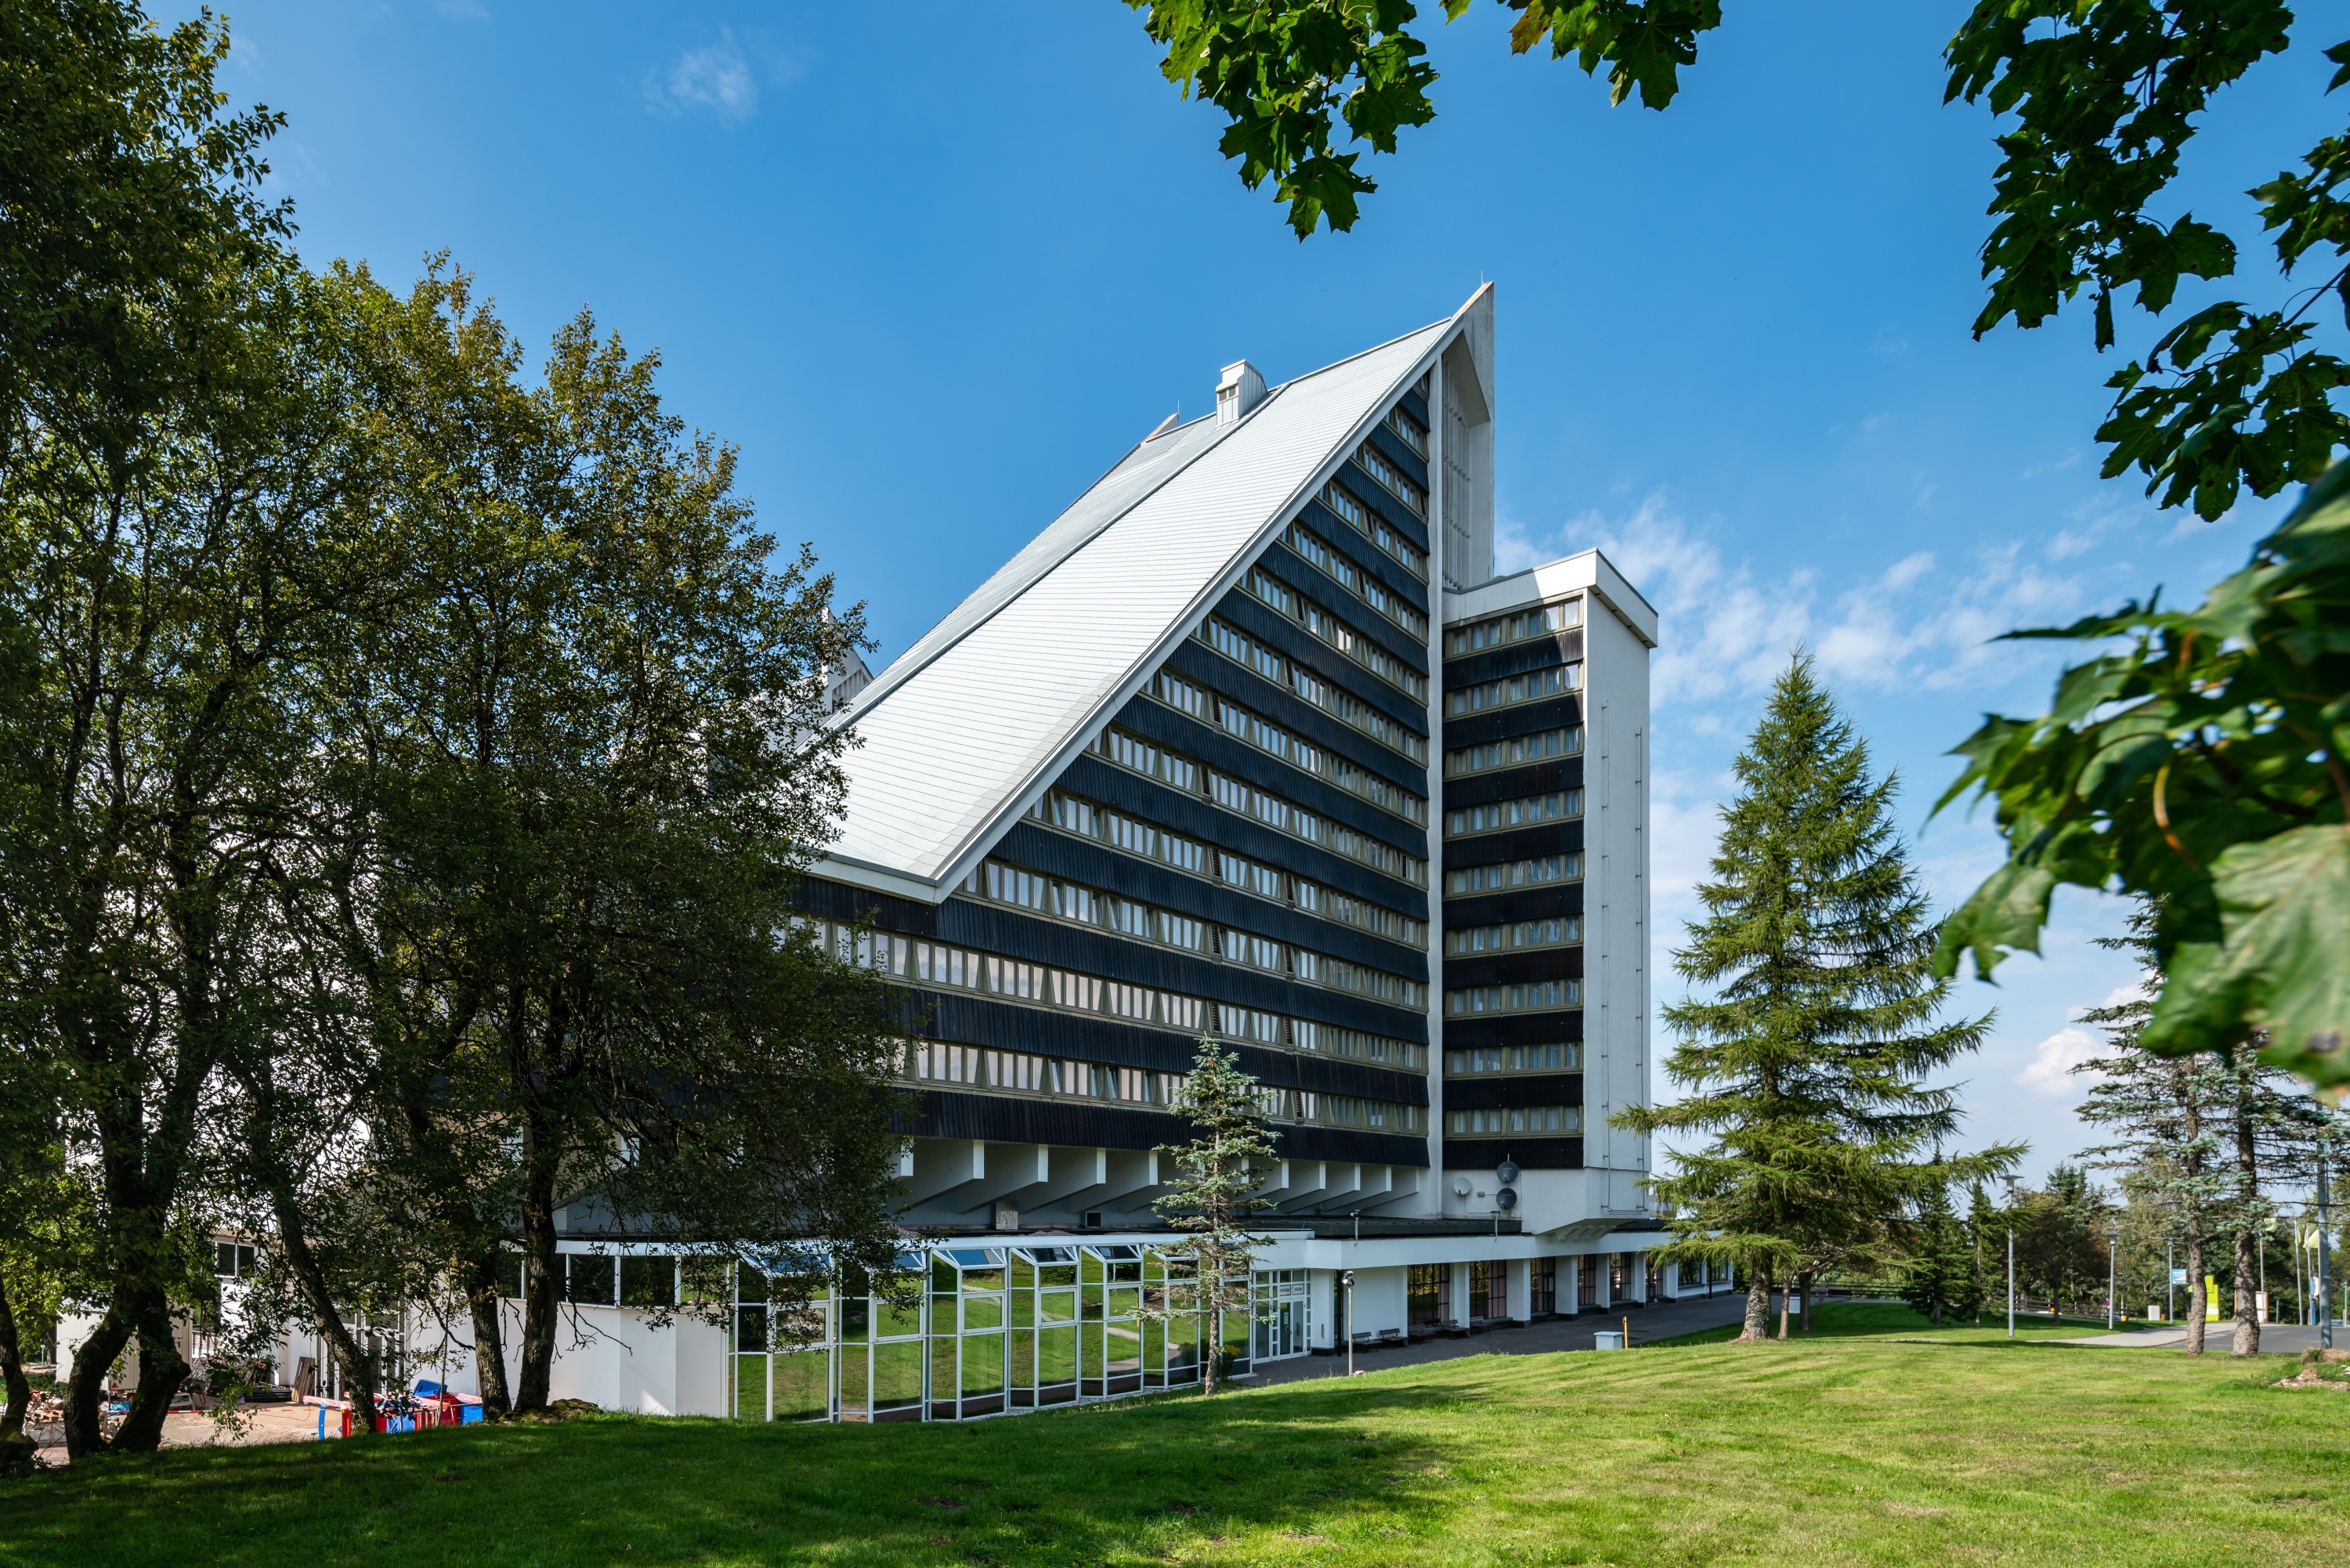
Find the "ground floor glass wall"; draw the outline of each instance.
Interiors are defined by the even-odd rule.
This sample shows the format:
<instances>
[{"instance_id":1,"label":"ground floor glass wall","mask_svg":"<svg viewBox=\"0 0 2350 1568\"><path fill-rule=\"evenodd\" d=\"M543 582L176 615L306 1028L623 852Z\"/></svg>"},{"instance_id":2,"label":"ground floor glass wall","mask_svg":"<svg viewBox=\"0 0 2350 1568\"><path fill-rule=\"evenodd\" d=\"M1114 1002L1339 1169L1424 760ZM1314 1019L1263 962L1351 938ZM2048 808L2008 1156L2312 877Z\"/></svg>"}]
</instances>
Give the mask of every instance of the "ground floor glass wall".
<instances>
[{"instance_id":1,"label":"ground floor glass wall","mask_svg":"<svg viewBox=\"0 0 2350 1568\"><path fill-rule=\"evenodd\" d=\"M863 1277L848 1273L793 1323L775 1322L765 1277L748 1264L739 1269L732 1348L733 1415L744 1419L866 1421L965 1418L1128 1395L1197 1382L1210 1343L1194 1259L1144 1243L943 1244L902 1255L899 1266L920 1281L920 1292L905 1301L877 1295ZM1222 1339L1232 1372L1246 1372L1252 1358L1249 1310L1224 1313ZM1304 1349L1305 1285L1301 1272L1295 1280L1295 1334ZM1286 1284L1274 1282L1275 1303L1287 1310Z\"/></svg>"}]
</instances>

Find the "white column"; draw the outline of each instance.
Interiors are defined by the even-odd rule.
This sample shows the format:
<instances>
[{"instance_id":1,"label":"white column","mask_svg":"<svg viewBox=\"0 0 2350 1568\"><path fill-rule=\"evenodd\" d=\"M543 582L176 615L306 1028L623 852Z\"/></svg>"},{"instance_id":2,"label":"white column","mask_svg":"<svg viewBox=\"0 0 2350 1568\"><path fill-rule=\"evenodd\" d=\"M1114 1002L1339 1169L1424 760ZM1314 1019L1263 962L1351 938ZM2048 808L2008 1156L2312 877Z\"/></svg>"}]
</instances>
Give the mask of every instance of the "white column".
<instances>
[{"instance_id":1,"label":"white column","mask_svg":"<svg viewBox=\"0 0 2350 1568\"><path fill-rule=\"evenodd\" d=\"M1506 1268L1507 1302L1504 1315L1515 1322L1527 1322L1531 1314L1531 1264L1526 1259L1508 1262Z\"/></svg>"}]
</instances>

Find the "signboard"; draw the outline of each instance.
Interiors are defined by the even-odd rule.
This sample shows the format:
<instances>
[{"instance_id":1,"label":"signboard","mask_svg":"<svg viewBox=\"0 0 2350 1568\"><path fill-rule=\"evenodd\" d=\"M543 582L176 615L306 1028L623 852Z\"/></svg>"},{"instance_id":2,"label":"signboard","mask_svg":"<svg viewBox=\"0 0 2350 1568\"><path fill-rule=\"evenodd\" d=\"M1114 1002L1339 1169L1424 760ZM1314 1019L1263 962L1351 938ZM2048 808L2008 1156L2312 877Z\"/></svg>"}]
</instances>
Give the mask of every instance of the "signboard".
<instances>
[{"instance_id":1,"label":"signboard","mask_svg":"<svg viewBox=\"0 0 2350 1568\"><path fill-rule=\"evenodd\" d=\"M2184 1286L2188 1284L2188 1271L2184 1268L2173 1268L2170 1272L2170 1283L2175 1286Z\"/></svg>"}]
</instances>

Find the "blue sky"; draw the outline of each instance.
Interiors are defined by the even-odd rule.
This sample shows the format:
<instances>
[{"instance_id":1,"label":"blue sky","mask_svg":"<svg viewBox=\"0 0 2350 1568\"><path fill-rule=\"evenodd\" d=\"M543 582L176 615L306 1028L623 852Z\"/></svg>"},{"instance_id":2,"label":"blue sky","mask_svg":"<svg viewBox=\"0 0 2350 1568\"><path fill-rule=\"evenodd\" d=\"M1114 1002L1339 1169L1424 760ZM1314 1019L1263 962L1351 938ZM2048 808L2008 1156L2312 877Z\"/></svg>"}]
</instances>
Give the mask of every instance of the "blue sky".
<instances>
[{"instance_id":1,"label":"blue sky","mask_svg":"<svg viewBox=\"0 0 2350 1568\"><path fill-rule=\"evenodd\" d=\"M2012 626L2059 622L2156 587L2189 594L2235 566L2279 504L2248 504L2212 526L2152 510L2134 483L2096 478L2104 377L2083 319L1970 340L1992 147L1984 111L1942 105L1938 50L1964 8L1817 0L1800 13L1735 5L1668 113L1617 108L1571 67L1507 54L1505 13L1487 0L1450 28L1428 20L1441 118L1380 160L1357 232L1300 243L1216 153L1217 117L1167 88L1135 16L1115 0L984 6L524 5L508 0L257 0L234 5L231 93L287 112L271 183L294 200L307 259L362 258L396 283L446 248L530 343L585 306L635 349L660 348L671 407L743 448L742 477L772 533L814 543L847 597L867 600L883 659L906 646L1169 411L1208 409L1218 366L1245 355L1278 381L1444 315L1492 278L1499 307L1499 495L1504 566L1602 545L1663 610L1654 743L1659 1004L1680 994L1666 959L1705 866L1730 759L1791 646L1812 646L1884 764L1900 771L1914 854L1941 900L1960 898L1997 857L1985 827L1924 813L1954 769L1943 753L1991 710L2038 711L2059 655L1987 640ZM2029 1139L2031 1177L2085 1142L2064 1065L2092 1046L2072 1016L2134 982L2129 965L2088 945L2117 911L2080 894L2064 898L2045 960L2012 962L1997 990L1965 981L1956 1002L2001 1012L1992 1044L1964 1069L1970 1140ZM2190 159L2179 202L2256 244L2241 194L2324 132L2322 61L2271 62L2226 99Z\"/></svg>"}]
</instances>

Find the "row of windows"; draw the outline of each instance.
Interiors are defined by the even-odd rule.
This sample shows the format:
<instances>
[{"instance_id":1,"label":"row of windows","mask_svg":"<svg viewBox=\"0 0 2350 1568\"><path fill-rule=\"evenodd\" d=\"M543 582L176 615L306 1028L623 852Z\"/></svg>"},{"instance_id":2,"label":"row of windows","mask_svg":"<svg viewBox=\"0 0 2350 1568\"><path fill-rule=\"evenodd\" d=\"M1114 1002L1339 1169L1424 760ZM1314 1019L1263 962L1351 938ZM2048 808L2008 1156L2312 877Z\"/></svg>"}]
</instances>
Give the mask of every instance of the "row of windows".
<instances>
[{"instance_id":1,"label":"row of windows","mask_svg":"<svg viewBox=\"0 0 2350 1568\"><path fill-rule=\"evenodd\" d=\"M1580 1071L1580 1045L1573 1043L1555 1043L1544 1044L1450 1050L1445 1055L1445 1071L1449 1076L1504 1073Z\"/></svg>"},{"instance_id":2,"label":"row of windows","mask_svg":"<svg viewBox=\"0 0 2350 1568\"><path fill-rule=\"evenodd\" d=\"M1043 1096L1075 1097L1162 1106L1170 1105L1181 1076L1178 1075L935 1042L912 1042L906 1075L916 1082Z\"/></svg>"},{"instance_id":3,"label":"row of windows","mask_svg":"<svg viewBox=\"0 0 2350 1568\"><path fill-rule=\"evenodd\" d=\"M1276 902L1419 949L1426 945L1426 923L1379 906L1221 851L1211 856L1198 843L1056 789L1029 811L1033 819L1191 874L1217 879Z\"/></svg>"},{"instance_id":4,"label":"row of windows","mask_svg":"<svg viewBox=\"0 0 2350 1568\"><path fill-rule=\"evenodd\" d=\"M1552 1010L1580 1005L1580 981L1574 980L1556 980L1452 990L1445 992L1446 1014L1454 1016Z\"/></svg>"},{"instance_id":5,"label":"row of windows","mask_svg":"<svg viewBox=\"0 0 2350 1568\"><path fill-rule=\"evenodd\" d=\"M1388 429L1396 434L1424 461L1429 455L1427 427L1399 404L1390 410L1385 421Z\"/></svg>"},{"instance_id":6,"label":"row of windows","mask_svg":"<svg viewBox=\"0 0 2350 1568\"><path fill-rule=\"evenodd\" d=\"M1445 836L1451 838L1504 830L1550 821L1560 821L1583 815L1583 793L1580 788L1450 811L1445 815Z\"/></svg>"},{"instance_id":7,"label":"row of windows","mask_svg":"<svg viewBox=\"0 0 2350 1568\"><path fill-rule=\"evenodd\" d=\"M1201 639L1228 658L1296 695L1410 760L1424 765L1428 755L1428 741L1342 688L1327 682L1222 620L1211 618L1202 624Z\"/></svg>"},{"instance_id":8,"label":"row of windows","mask_svg":"<svg viewBox=\"0 0 2350 1568\"><path fill-rule=\"evenodd\" d=\"M1574 599L1451 629L1445 635L1445 650L1447 657L1482 650L1533 637L1547 636L1582 625L1582 600Z\"/></svg>"},{"instance_id":9,"label":"row of windows","mask_svg":"<svg viewBox=\"0 0 2350 1568\"><path fill-rule=\"evenodd\" d=\"M1581 941L1580 916L1565 916L1541 919L1447 930L1445 941L1447 952L1457 955L1555 947Z\"/></svg>"},{"instance_id":10,"label":"row of windows","mask_svg":"<svg viewBox=\"0 0 2350 1568\"><path fill-rule=\"evenodd\" d=\"M1365 441L1357 452L1356 460L1362 468L1419 516L1425 517L1427 507L1426 488L1405 473L1370 441Z\"/></svg>"},{"instance_id":11,"label":"row of windows","mask_svg":"<svg viewBox=\"0 0 2350 1568\"><path fill-rule=\"evenodd\" d=\"M1317 815L1281 797L1209 769L1165 748L1119 729L1109 728L1093 748L1097 754L1127 769L1158 779L1189 794L1202 794L1224 808L1334 852L1414 886L1426 886L1427 862L1341 823Z\"/></svg>"},{"instance_id":12,"label":"row of windows","mask_svg":"<svg viewBox=\"0 0 2350 1568\"><path fill-rule=\"evenodd\" d=\"M1425 983L1289 944L1221 927L992 859L972 870L963 890L979 897L1195 952L1208 953L1232 962L1418 1010L1427 1004Z\"/></svg>"},{"instance_id":13,"label":"row of windows","mask_svg":"<svg viewBox=\"0 0 2350 1568\"><path fill-rule=\"evenodd\" d=\"M1582 875L1583 856L1579 852L1491 864L1450 872L1445 875L1445 896L1471 894L1579 879Z\"/></svg>"},{"instance_id":14,"label":"row of windows","mask_svg":"<svg viewBox=\"0 0 2350 1568\"><path fill-rule=\"evenodd\" d=\"M1323 1055L1347 1057L1406 1070L1425 1070L1427 1050L1419 1044L1279 1014L1203 1002L1197 999L882 932L860 931L837 921L803 920L843 963L879 971L897 979L1174 1028L1195 1034L1201 1031Z\"/></svg>"},{"instance_id":15,"label":"row of windows","mask_svg":"<svg viewBox=\"0 0 2350 1568\"><path fill-rule=\"evenodd\" d=\"M1455 716L1546 698L1582 689L1583 665L1578 661L1449 691L1446 697L1446 714Z\"/></svg>"},{"instance_id":16,"label":"row of windows","mask_svg":"<svg viewBox=\"0 0 2350 1568\"><path fill-rule=\"evenodd\" d=\"M1324 505L1424 582L1427 577L1427 555L1396 532L1345 486L1334 481L1326 484L1319 497ZM1358 461L1418 514L1425 516L1425 491L1405 476L1367 442L1357 452Z\"/></svg>"},{"instance_id":17,"label":"row of windows","mask_svg":"<svg viewBox=\"0 0 2350 1568\"><path fill-rule=\"evenodd\" d=\"M1172 672L1163 670L1154 677L1150 694L1166 704L1222 729L1237 739L1333 784L1418 826L1426 826L1428 806L1425 799L1286 732L1249 711L1212 694Z\"/></svg>"},{"instance_id":18,"label":"row of windows","mask_svg":"<svg viewBox=\"0 0 2350 1568\"><path fill-rule=\"evenodd\" d=\"M1584 728L1578 725L1446 752L1444 761L1447 777L1536 763L1550 758L1579 754L1584 745Z\"/></svg>"},{"instance_id":19,"label":"row of windows","mask_svg":"<svg viewBox=\"0 0 2350 1568\"><path fill-rule=\"evenodd\" d=\"M1077 1098L1160 1107L1174 1106L1183 1075L935 1042L913 1042L909 1052L905 1075L913 1082L1043 1096ZM1263 1113L1278 1120L1387 1130L1417 1131L1420 1126L1420 1108L1402 1104L1268 1086L1258 1091Z\"/></svg>"},{"instance_id":20,"label":"row of windows","mask_svg":"<svg viewBox=\"0 0 2350 1568\"><path fill-rule=\"evenodd\" d=\"M1581 1129L1579 1107L1549 1106L1498 1108L1448 1112L1445 1130L1454 1135L1482 1135L1551 1133L1577 1134Z\"/></svg>"},{"instance_id":21,"label":"row of windows","mask_svg":"<svg viewBox=\"0 0 2350 1568\"><path fill-rule=\"evenodd\" d=\"M1292 549L1419 640L1427 636L1427 618L1421 611L1399 598L1376 578L1360 571L1343 553L1334 549L1301 524L1292 524L1285 539Z\"/></svg>"},{"instance_id":22,"label":"row of windows","mask_svg":"<svg viewBox=\"0 0 2350 1568\"><path fill-rule=\"evenodd\" d=\"M1244 585L1251 594L1417 701L1427 701L1427 679L1418 671L1412 670L1381 646L1359 635L1347 623L1262 570L1252 570Z\"/></svg>"}]
</instances>

